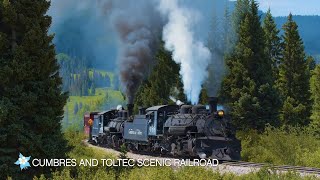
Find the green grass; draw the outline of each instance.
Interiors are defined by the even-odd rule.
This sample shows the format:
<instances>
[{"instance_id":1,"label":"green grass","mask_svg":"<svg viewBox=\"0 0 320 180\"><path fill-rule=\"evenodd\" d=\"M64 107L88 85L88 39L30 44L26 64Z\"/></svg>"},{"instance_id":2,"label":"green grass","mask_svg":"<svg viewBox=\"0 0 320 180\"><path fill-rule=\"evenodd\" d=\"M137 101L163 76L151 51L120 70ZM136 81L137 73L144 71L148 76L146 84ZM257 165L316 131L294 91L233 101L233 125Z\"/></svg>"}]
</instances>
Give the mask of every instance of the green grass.
<instances>
[{"instance_id":1,"label":"green grass","mask_svg":"<svg viewBox=\"0 0 320 180\"><path fill-rule=\"evenodd\" d=\"M73 159L77 159L78 164L81 159L114 159L117 157L113 154L107 153L103 150L87 146L83 141L86 137L82 132L76 132L74 128L69 128L71 129L66 130L64 134L66 139L68 140L68 145L73 149L67 154L69 158ZM100 166L91 167L85 166L77 166L75 167L66 167L59 171L53 171L51 174L51 178L46 178L43 174L39 177L35 177L32 179L39 180L51 179L60 180L83 179L83 180L88 179L104 179L108 177L115 177L114 172L110 171L106 171L104 167Z\"/></svg>"}]
</instances>

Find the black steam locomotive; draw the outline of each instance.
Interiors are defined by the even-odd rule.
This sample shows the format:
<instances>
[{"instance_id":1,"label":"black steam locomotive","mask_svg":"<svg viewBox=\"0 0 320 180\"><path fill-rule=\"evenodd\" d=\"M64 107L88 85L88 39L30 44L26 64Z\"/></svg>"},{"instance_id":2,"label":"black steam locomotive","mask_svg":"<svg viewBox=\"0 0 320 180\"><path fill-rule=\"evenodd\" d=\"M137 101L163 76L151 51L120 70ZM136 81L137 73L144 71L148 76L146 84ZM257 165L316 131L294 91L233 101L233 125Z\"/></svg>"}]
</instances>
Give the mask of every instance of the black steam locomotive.
<instances>
[{"instance_id":1,"label":"black steam locomotive","mask_svg":"<svg viewBox=\"0 0 320 180\"><path fill-rule=\"evenodd\" d=\"M235 138L234 130L232 129L229 121L223 110L217 110L217 98L209 98L209 109L202 105L163 105L146 108L139 108L139 114L132 116L133 105L129 104L127 111L120 107L116 109L94 114L91 119L90 134L89 141L100 145L114 148L118 148L124 143L129 150L136 151L150 152L182 156L206 158L212 158L220 160L236 160L240 159L240 152L241 148L240 141Z\"/></svg>"}]
</instances>

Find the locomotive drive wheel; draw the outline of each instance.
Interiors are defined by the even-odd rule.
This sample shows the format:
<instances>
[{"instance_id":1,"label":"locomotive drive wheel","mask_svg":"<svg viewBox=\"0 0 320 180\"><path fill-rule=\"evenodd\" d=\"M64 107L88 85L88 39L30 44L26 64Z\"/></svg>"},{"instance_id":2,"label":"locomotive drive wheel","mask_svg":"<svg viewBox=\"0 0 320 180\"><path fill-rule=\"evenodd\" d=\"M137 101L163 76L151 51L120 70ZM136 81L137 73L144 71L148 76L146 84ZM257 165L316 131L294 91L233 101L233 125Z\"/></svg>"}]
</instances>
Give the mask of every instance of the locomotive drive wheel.
<instances>
[{"instance_id":1,"label":"locomotive drive wheel","mask_svg":"<svg viewBox=\"0 0 320 180\"><path fill-rule=\"evenodd\" d=\"M225 147L227 148L224 148L213 150L211 155L210 158L221 160L240 160L240 151L236 151L235 149L229 147Z\"/></svg>"},{"instance_id":2,"label":"locomotive drive wheel","mask_svg":"<svg viewBox=\"0 0 320 180\"><path fill-rule=\"evenodd\" d=\"M135 152L136 151L134 145L130 143L126 144L126 146L129 152Z\"/></svg>"},{"instance_id":3,"label":"locomotive drive wheel","mask_svg":"<svg viewBox=\"0 0 320 180\"><path fill-rule=\"evenodd\" d=\"M114 148L119 148L118 139L119 138L115 135L112 135L111 140L112 138L112 144Z\"/></svg>"}]
</instances>

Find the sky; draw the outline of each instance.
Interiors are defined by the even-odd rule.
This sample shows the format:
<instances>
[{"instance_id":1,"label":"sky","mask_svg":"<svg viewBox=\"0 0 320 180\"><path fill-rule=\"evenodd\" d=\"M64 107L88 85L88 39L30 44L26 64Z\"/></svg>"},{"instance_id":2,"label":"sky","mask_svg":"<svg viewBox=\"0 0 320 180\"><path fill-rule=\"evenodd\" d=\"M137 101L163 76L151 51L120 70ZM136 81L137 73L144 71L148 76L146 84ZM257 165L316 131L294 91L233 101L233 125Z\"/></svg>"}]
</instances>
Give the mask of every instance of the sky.
<instances>
[{"instance_id":1,"label":"sky","mask_svg":"<svg viewBox=\"0 0 320 180\"><path fill-rule=\"evenodd\" d=\"M290 12L294 15L320 15L320 0L257 0L259 3L260 9L265 12L267 11L269 7L270 7L272 15L275 16L287 16Z\"/></svg>"}]
</instances>

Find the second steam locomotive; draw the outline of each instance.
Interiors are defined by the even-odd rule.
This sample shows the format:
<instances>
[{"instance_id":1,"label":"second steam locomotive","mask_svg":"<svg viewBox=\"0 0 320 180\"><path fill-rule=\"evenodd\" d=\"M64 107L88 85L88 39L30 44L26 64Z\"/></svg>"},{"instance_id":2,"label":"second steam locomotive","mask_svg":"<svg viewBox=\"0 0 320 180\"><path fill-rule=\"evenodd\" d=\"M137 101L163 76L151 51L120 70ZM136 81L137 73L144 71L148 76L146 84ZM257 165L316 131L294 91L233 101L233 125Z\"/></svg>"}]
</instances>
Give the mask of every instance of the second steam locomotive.
<instances>
[{"instance_id":1,"label":"second steam locomotive","mask_svg":"<svg viewBox=\"0 0 320 180\"><path fill-rule=\"evenodd\" d=\"M162 105L146 108L139 108L139 114L133 116L133 105L129 104L126 110L119 106L118 108L103 112L93 112L85 115L85 129L89 136L89 141L96 144L112 148L119 148L123 143L130 151L145 152L152 152L167 155L207 158L212 158L220 160L239 160L241 147L240 141L235 138L235 133L230 124L230 120L226 116L224 111L217 109L217 98L213 97L209 99L209 108L203 105Z\"/></svg>"}]
</instances>

